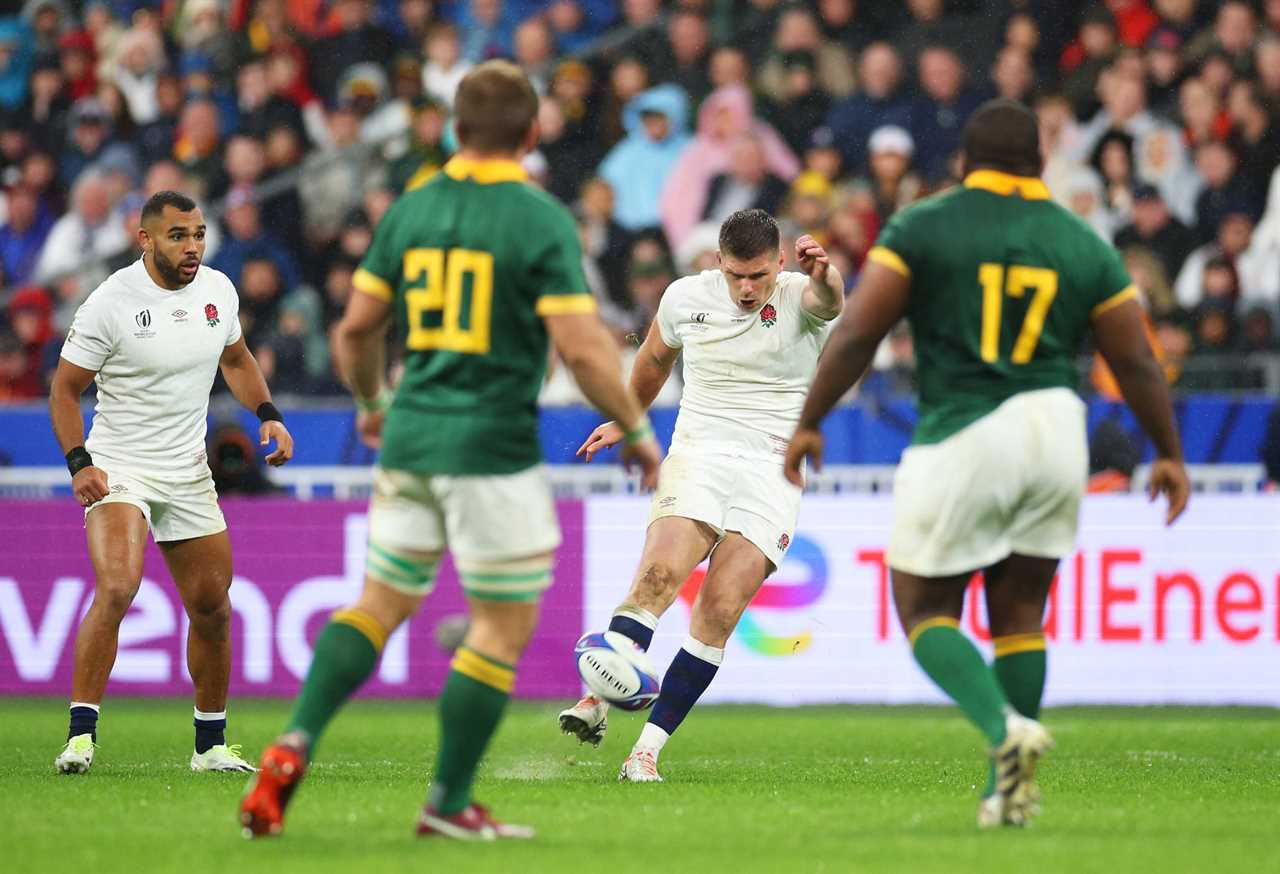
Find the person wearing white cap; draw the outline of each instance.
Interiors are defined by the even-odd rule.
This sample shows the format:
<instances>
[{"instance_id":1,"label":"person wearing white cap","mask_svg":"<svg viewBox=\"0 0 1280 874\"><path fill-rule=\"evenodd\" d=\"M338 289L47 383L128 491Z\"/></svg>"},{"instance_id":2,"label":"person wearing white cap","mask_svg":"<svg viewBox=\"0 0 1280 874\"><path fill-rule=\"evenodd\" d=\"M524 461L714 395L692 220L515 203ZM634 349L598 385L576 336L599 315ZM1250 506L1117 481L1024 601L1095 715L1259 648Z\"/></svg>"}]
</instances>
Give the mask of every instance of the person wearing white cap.
<instances>
[{"instance_id":1,"label":"person wearing white cap","mask_svg":"<svg viewBox=\"0 0 1280 874\"><path fill-rule=\"evenodd\" d=\"M915 148L914 138L905 128L894 125L885 125L874 130L868 141L868 185L875 200L877 212L883 221L887 221L893 213L917 199L921 195L922 185L918 177L911 171Z\"/></svg>"}]
</instances>

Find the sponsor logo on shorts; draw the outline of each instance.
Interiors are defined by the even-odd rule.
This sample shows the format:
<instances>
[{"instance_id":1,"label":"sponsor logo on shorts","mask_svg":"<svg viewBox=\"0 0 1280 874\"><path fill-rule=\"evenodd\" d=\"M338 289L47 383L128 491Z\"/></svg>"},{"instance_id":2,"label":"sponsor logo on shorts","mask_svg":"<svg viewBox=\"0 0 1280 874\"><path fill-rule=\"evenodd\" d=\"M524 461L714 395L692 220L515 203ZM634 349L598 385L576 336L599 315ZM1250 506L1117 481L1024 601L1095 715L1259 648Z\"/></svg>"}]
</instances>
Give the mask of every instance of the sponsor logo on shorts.
<instances>
[{"instance_id":1,"label":"sponsor logo on shorts","mask_svg":"<svg viewBox=\"0 0 1280 874\"><path fill-rule=\"evenodd\" d=\"M659 499L659 506L665 509L669 508L675 504L678 499L674 496L667 496Z\"/></svg>"},{"instance_id":2,"label":"sponsor logo on shorts","mask_svg":"<svg viewBox=\"0 0 1280 874\"><path fill-rule=\"evenodd\" d=\"M760 318L764 327L771 327L776 323L777 315L776 309L770 304L766 304L760 311Z\"/></svg>"},{"instance_id":3,"label":"sponsor logo on shorts","mask_svg":"<svg viewBox=\"0 0 1280 874\"><path fill-rule=\"evenodd\" d=\"M115 484L110 486L109 491L113 493L123 493L128 491L128 487L124 484Z\"/></svg>"},{"instance_id":4,"label":"sponsor logo on shorts","mask_svg":"<svg viewBox=\"0 0 1280 874\"><path fill-rule=\"evenodd\" d=\"M217 307L212 303L207 303L204 308L204 313L209 326L212 327L219 324L219 315Z\"/></svg>"}]
</instances>

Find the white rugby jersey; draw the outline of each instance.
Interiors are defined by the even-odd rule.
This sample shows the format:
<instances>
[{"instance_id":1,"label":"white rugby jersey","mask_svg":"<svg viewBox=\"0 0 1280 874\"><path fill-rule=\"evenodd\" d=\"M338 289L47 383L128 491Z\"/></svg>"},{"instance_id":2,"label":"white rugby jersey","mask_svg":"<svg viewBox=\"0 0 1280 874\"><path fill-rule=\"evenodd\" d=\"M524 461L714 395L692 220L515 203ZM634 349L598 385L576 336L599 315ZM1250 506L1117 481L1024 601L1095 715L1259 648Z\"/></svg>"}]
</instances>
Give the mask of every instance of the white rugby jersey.
<instances>
[{"instance_id":1,"label":"white rugby jersey","mask_svg":"<svg viewBox=\"0 0 1280 874\"><path fill-rule=\"evenodd\" d=\"M782 271L767 302L756 313L744 313L731 298L727 282L718 268L674 281L661 298L657 319L661 338L669 347L682 349L684 388L670 451L774 460L780 463L797 422L831 324L809 313L802 308L802 295L810 280L806 274Z\"/></svg>"},{"instance_id":2,"label":"white rugby jersey","mask_svg":"<svg viewBox=\"0 0 1280 874\"><path fill-rule=\"evenodd\" d=\"M227 275L202 265L191 283L179 290L166 290L152 281L141 259L109 276L79 307L60 354L71 363L97 372L97 403L86 447L95 458L147 474L185 479L205 473L205 441L209 396L223 350L241 337L236 290Z\"/></svg>"}]
</instances>

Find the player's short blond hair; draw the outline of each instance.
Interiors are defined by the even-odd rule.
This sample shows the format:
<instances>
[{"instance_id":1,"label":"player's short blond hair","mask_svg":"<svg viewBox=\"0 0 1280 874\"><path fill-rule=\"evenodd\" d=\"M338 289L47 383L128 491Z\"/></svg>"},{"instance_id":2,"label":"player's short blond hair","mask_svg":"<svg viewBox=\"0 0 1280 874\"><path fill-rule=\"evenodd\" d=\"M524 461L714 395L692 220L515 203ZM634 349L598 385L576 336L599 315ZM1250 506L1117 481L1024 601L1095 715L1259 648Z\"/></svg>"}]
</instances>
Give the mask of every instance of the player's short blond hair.
<instances>
[{"instance_id":1,"label":"player's short blond hair","mask_svg":"<svg viewBox=\"0 0 1280 874\"><path fill-rule=\"evenodd\" d=\"M480 152L514 152L522 145L538 112L538 97L524 72L515 64L501 60L490 60L475 67L460 81L455 98L455 126L458 137L464 147Z\"/></svg>"}]
</instances>

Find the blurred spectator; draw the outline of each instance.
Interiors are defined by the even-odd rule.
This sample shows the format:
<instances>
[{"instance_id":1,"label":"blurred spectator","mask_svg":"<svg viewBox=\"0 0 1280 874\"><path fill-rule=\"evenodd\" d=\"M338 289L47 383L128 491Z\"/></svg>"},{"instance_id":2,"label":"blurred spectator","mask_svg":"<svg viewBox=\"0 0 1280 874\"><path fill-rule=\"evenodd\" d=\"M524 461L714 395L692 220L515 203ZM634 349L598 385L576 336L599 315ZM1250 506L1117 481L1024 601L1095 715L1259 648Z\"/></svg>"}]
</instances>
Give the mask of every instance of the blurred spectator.
<instances>
[{"instance_id":1,"label":"blurred spectator","mask_svg":"<svg viewBox=\"0 0 1280 874\"><path fill-rule=\"evenodd\" d=\"M625 309L630 306L627 287L627 263L631 240L631 234L613 218L615 211L615 200L613 188L605 179L597 177L589 180L583 185L577 211L585 256L593 261L601 276L606 293L613 306Z\"/></svg>"},{"instance_id":2,"label":"blurred spectator","mask_svg":"<svg viewBox=\"0 0 1280 874\"><path fill-rule=\"evenodd\" d=\"M1152 250L1140 245L1133 245L1123 249L1121 253L1126 269L1142 296L1148 311L1158 316L1164 316L1174 311L1177 307L1172 286L1172 275L1166 271L1165 267Z\"/></svg>"},{"instance_id":3,"label":"blurred spectator","mask_svg":"<svg viewBox=\"0 0 1280 874\"><path fill-rule=\"evenodd\" d=\"M119 47L120 58L114 73L113 80L123 93L132 119L139 125L146 125L156 120L160 112L157 96L157 80L167 61L164 45L160 36L153 31L135 28L122 35Z\"/></svg>"},{"instance_id":4,"label":"blurred spectator","mask_svg":"<svg viewBox=\"0 0 1280 874\"><path fill-rule=\"evenodd\" d=\"M823 125L831 106L831 99L827 91L819 89L816 77L816 60L811 52L799 50L787 53L778 60L781 89L764 108L767 117L792 150L799 154L805 150L812 132Z\"/></svg>"},{"instance_id":5,"label":"blurred spectator","mask_svg":"<svg viewBox=\"0 0 1280 874\"><path fill-rule=\"evenodd\" d=\"M336 32L317 41L310 53L312 64L310 73L313 86L322 99L333 102L337 97L337 89L344 71L352 65L363 62L385 63L395 55L395 40L386 30L371 21L371 0L336 0L333 7L337 25ZM500 6L500 0L475 0L479 3Z\"/></svg>"},{"instance_id":6,"label":"blurred spectator","mask_svg":"<svg viewBox=\"0 0 1280 874\"><path fill-rule=\"evenodd\" d=\"M266 63L259 58L252 58L240 66L236 74L237 92L238 127L241 132L264 139L273 128L280 126L289 126L301 134L305 130L300 107L272 90Z\"/></svg>"},{"instance_id":7,"label":"blurred spectator","mask_svg":"<svg viewBox=\"0 0 1280 874\"><path fill-rule=\"evenodd\" d=\"M841 150L846 172L859 173L864 169L866 156L865 147L869 136L877 126L894 125L911 128L911 105L899 92L901 66L898 53L891 45L882 42L869 45L859 61L858 91L834 105L828 117L828 124L837 145Z\"/></svg>"},{"instance_id":8,"label":"blurred spectator","mask_svg":"<svg viewBox=\"0 0 1280 874\"><path fill-rule=\"evenodd\" d=\"M1036 85L1036 73L1030 56L1024 49L1014 46L1005 46L997 55L991 74L993 97L1010 100L1030 105Z\"/></svg>"},{"instance_id":9,"label":"blurred spectator","mask_svg":"<svg viewBox=\"0 0 1280 874\"><path fill-rule=\"evenodd\" d=\"M751 78L750 65L744 52L738 46L719 46L713 51L709 63L709 76L713 89L734 85L748 86Z\"/></svg>"},{"instance_id":10,"label":"blurred spectator","mask_svg":"<svg viewBox=\"0 0 1280 874\"><path fill-rule=\"evenodd\" d=\"M1235 73L1246 75L1252 70L1252 54L1257 35L1257 19L1252 5L1244 0L1226 0L1219 5L1212 29L1204 32L1190 42L1184 51L1191 63L1199 63L1212 53L1219 52L1229 58Z\"/></svg>"},{"instance_id":11,"label":"blurred spectator","mask_svg":"<svg viewBox=\"0 0 1280 874\"><path fill-rule=\"evenodd\" d=\"M1110 131L1100 140L1091 157L1090 164L1102 179L1104 204L1111 215L1112 227L1121 227L1128 223L1131 215L1136 179L1133 151L1134 139L1124 131Z\"/></svg>"},{"instance_id":12,"label":"blurred spectator","mask_svg":"<svg viewBox=\"0 0 1280 874\"><path fill-rule=\"evenodd\" d=\"M217 108L212 102L205 100L185 103L180 117L172 150L172 157L188 178L199 185L199 195L205 195L209 193L217 175L221 170L221 124Z\"/></svg>"},{"instance_id":13,"label":"blurred spectator","mask_svg":"<svg viewBox=\"0 0 1280 874\"><path fill-rule=\"evenodd\" d=\"M560 103L552 98L543 98L540 103L538 120L541 136L539 149L548 162L547 190L565 203L573 203L577 198L580 187L600 162L601 154L598 142L584 125L578 125L573 131L569 127Z\"/></svg>"},{"instance_id":14,"label":"blurred spectator","mask_svg":"<svg viewBox=\"0 0 1280 874\"><path fill-rule=\"evenodd\" d=\"M513 39L513 55L516 62L525 72L537 92L541 94L546 93L555 64L555 45L553 35L549 26L544 19L535 17L524 21L516 28Z\"/></svg>"},{"instance_id":15,"label":"blurred spectator","mask_svg":"<svg viewBox=\"0 0 1280 874\"><path fill-rule=\"evenodd\" d=\"M1268 189L1273 171L1280 163L1280 125L1272 114L1259 87L1254 83L1240 79L1231 86L1229 97L1229 112L1234 128L1234 140L1240 153L1239 173L1252 198L1261 201Z\"/></svg>"},{"instance_id":16,"label":"blurred spectator","mask_svg":"<svg viewBox=\"0 0 1280 874\"><path fill-rule=\"evenodd\" d=\"M258 496L279 491L264 475L258 459L258 451L252 438L235 423L225 423L214 428L208 440L207 457L215 488L220 496L231 495Z\"/></svg>"},{"instance_id":17,"label":"blurred spectator","mask_svg":"<svg viewBox=\"0 0 1280 874\"><path fill-rule=\"evenodd\" d=\"M1224 142L1210 141L1200 146L1196 153L1196 166L1206 185L1196 200L1196 228L1201 241L1206 242L1214 238L1221 223L1228 213L1243 213L1257 217L1256 202L1245 181L1237 175L1238 159L1233 149Z\"/></svg>"},{"instance_id":18,"label":"blurred spectator","mask_svg":"<svg viewBox=\"0 0 1280 874\"><path fill-rule=\"evenodd\" d=\"M624 118L628 136L607 154L599 169L599 175L613 187L616 204L614 217L626 230L633 231L657 227L660 223L659 198L665 184L690 141L686 132L687 99L679 87L669 84L656 87L640 94L627 105Z\"/></svg>"},{"instance_id":19,"label":"blurred spectator","mask_svg":"<svg viewBox=\"0 0 1280 874\"><path fill-rule=\"evenodd\" d=\"M22 17L29 27L34 37L34 48L37 53L48 53L57 47L59 35L65 31L72 20L71 12L65 0L27 0L22 5Z\"/></svg>"},{"instance_id":20,"label":"blurred spectator","mask_svg":"<svg viewBox=\"0 0 1280 874\"><path fill-rule=\"evenodd\" d=\"M839 42L825 37L812 13L801 7L791 7L781 15L774 38L772 52L758 75L757 81L763 93L774 101L786 102L795 89L789 80L794 74L792 66L797 56L806 57L813 82L812 89L828 98L843 99L852 93L856 83L853 59L848 49ZM835 0L835 2L849 6L848 0Z\"/></svg>"},{"instance_id":21,"label":"blurred spectator","mask_svg":"<svg viewBox=\"0 0 1280 874\"><path fill-rule=\"evenodd\" d=\"M25 184L20 183L9 188L6 193L7 211L7 220L0 228L0 263L6 284L22 285L29 281L34 272L40 252L53 226L53 218L49 211L41 205L36 191Z\"/></svg>"},{"instance_id":22,"label":"blurred spectator","mask_svg":"<svg viewBox=\"0 0 1280 874\"><path fill-rule=\"evenodd\" d=\"M917 144L916 164L927 181L938 181L946 176L948 158L959 149L961 131L969 116L982 101L974 91L965 88L965 71L957 54L946 47L934 46L923 50L918 59L921 93L912 110L911 131Z\"/></svg>"},{"instance_id":23,"label":"blurred spectator","mask_svg":"<svg viewBox=\"0 0 1280 874\"><path fill-rule=\"evenodd\" d=\"M915 145L910 133L900 127L886 126L876 130L869 139L868 148L870 155L867 188L874 200L876 212L882 225L899 209L915 201L921 195L923 188L920 178L912 172Z\"/></svg>"},{"instance_id":24,"label":"blurred spectator","mask_svg":"<svg viewBox=\"0 0 1280 874\"><path fill-rule=\"evenodd\" d=\"M111 133L108 115L101 102L95 97L80 98L72 107L68 121L68 141L60 159L59 178L63 185L70 187L85 168L100 156L109 142Z\"/></svg>"},{"instance_id":25,"label":"blurred spectator","mask_svg":"<svg viewBox=\"0 0 1280 874\"><path fill-rule=\"evenodd\" d=\"M359 206L366 191L380 184L385 172L377 158L376 149L359 140L359 117L353 105L345 103L338 106L328 117L329 142L306 158L299 184L299 192L312 245L325 245L336 237L342 221L351 210Z\"/></svg>"},{"instance_id":26,"label":"blurred spectator","mask_svg":"<svg viewBox=\"0 0 1280 874\"><path fill-rule=\"evenodd\" d=\"M513 22L506 9L503 0L464 0L461 4L464 10L459 22L463 39L462 44L462 57L471 63L477 63L497 57L510 57L513 47Z\"/></svg>"},{"instance_id":27,"label":"blurred spectator","mask_svg":"<svg viewBox=\"0 0 1280 874\"><path fill-rule=\"evenodd\" d=\"M442 101L447 107L451 107L458 84L473 65L462 58L462 46L456 27L448 23L440 23L433 26L428 33L425 44L426 61L422 69L423 87L426 92Z\"/></svg>"},{"instance_id":28,"label":"blurred spectator","mask_svg":"<svg viewBox=\"0 0 1280 874\"><path fill-rule=\"evenodd\" d=\"M1262 94L1268 102L1272 114L1280 112L1280 28L1276 31L1259 42L1255 54L1257 73L1257 84Z\"/></svg>"},{"instance_id":29,"label":"blurred spectator","mask_svg":"<svg viewBox=\"0 0 1280 874\"><path fill-rule=\"evenodd\" d=\"M0 107L11 110L19 108L26 100L34 57L26 26L22 21L12 18L0 18Z\"/></svg>"},{"instance_id":30,"label":"blurred spectator","mask_svg":"<svg viewBox=\"0 0 1280 874\"><path fill-rule=\"evenodd\" d=\"M264 226L259 205L255 202L252 187L240 186L230 192L225 202L224 213L225 237L221 240L216 257L207 258L209 264L234 280L248 270L249 261L266 260L272 263L286 292L301 283L301 270L289 247L282 238L269 227Z\"/></svg>"},{"instance_id":31,"label":"blurred spectator","mask_svg":"<svg viewBox=\"0 0 1280 874\"><path fill-rule=\"evenodd\" d=\"M18 403L43 397L45 392L38 374L29 367L28 358L21 342L8 330L0 328L0 403Z\"/></svg>"},{"instance_id":32,"label":"blurred spectator","mask_svg":"<svg viewBox=\"0 0 1280 874\"><path fill-rule=\"evenodd\" d=\"M1105 71L1114 62L1119 50L1119 39L1114 19L1107 9L1095 6L1086 12L1081 21L1078 39L1064 53L1061 66L1065 74L1062 90L1071 103L1077 117L1084 118L1094 115L1098 111L1099 97L1105 104L1105 97L1099 93Z\"/></svg>"},{"instance_id":33,"label":"blurred spectator","mask_svg":"<svg viewBox=\"0 0 1280 874\"><path fill-rule=\"evenodd\" d=\"M601 138L607 145L616 145L628 132L625 123L626 108L635 97L650 87L650 73L648 67L637 57L624 57L615 64L609 74L608 87L604 96L599 128ZM687 107L680 121L684 127L688 128L688 112Z\"/></svg>"},{"instance_id":34,"label":"blurred spectator","mask_svg":"<svg viewBox=\"0 0 1280 874\"><path fill-rule=\"evenodd\" d=\"M1108 242L1112 241L1114 229L1113 219L1106 205L1101 177L1090 167L1077 167L1067 180L1066 195L1066 206L1087 224L1101 237Z\"/></svg>"},{"instance_id":35,"label":"blurred spectator","mask_svg":"<svg viewBox=\"0 0 1280 874\"><path fill-rule=\"evenodd\" d=\"M168 72L157 75L155 83L155 117L136 132L135 139L141 159L149 165L170 155L173 141L177 133L179 117L183 107L184 94L180 80Z\"/></svg>"},{"instance_id":36,"label":"blurred spectator","mask_svg":"<svg viewBox=\"0 0 1280 874\"><path fill-rule=\"evenodd\" d=\"M447 111L443 103L436 97L425 97L417 101L413 109L412 136L409 150L389 165L387 184L396 193L413 190L428 181L445 163L448 154L442 145L447 116Z\"/></svg>"},{"instance_id":37,"label":"blurred spectator","mask_svg":"<svg viewBox=\"0 0 1280 874\"><path fill-rule=\"evenodd\" d=\"M42 371L45 348L53 336L52 311L52 301L45 289L35 286L27 286L16 291L9 300L6 311L9 328L20 344L26 359L25 383L34 384L37 397L47 389Z\"/></svg>"},{"instance_id":38,"label":"blurred spectator","mask_svg":"<svg viewBox=\"0 0 1280 874\"><path fill-rule=\"evenodd\" d=\"M240 296L239 317L246 341L252 350L256 351L265 344L275 329L278 319L281 300L287 290L284 286L275 260L267 252L259 251L246 258L238 275L229 274L235 283Z\"/></svg>"},{"instance_id":39,"label":"blurred spectator","mask_svg":"<svg viewBox=\"0 0 1280 874\"><path fill-rule=\"evenodd\" d=\"M664 79L680 87L695 105L701 103L712 91L708 71L710 37L708 25L704 16L692 10L677 9L667 18L667 42L662 56L657 59L654 68L662 70Z\"/></svg>"},{"instance_id":40,"label":"blurred spectator","mask_svg":"<svg viewBox=\"0 0 1280 874\"><path fill-rule=\"evenodd\" d=\"M1182 39L1174 28L1161 25L1148 37L1144 59L1148 81L1148 103L1153 112L1168 117L1174 115L1178 108L1179 87L1183 79L1184 63L1181 51Z\"/></svg>"},{"instance_id":41,"label":"blurred spectator","mask_svg":"<svg viewBox=\"0 0 1280 874\"><path fill-rule=\"evenodd\" d=\"M34 279L38 283L47 284L62 274L77 271L93 259L106 259L130 245L121 222L112 222L112 205L109 200L106 185L101 176L91 172L82 174L72 190L72 210L60 218L54 223L36 265Z\"/></svg>"},{"instance_id":42,"label":"blurred spectator","mask_svg":"<svg viewBox=\"0 0 1280 874\"><path fill-rule=\"evenodd\" d=\"M742 47L748 58L755 59L767 57L771 41L777 29L778 22L784 7L782 0L747 0L746 7L735 10L731 42ZM625 7L637 0L624 0Z\"/></svg>"},{"instance_id":43,"label":"blurred spectator","mask_svg":"<svg viewBox=\"0 0 1280 874\"><path fill-rule=\"evenodd\" d=\"M609 0L552 0L547 7L547 20L552 29L556 44L561 51L572 55L584 48L617 18L617 5Z\"/></svg>"},{"instance_id":44,"label":"blurred spectator","mask_svg":"<svg viewBox=\"0 0 1280 874\"><path fill-rule=\"evenodd\" d=\"M1150 184L1143 183L1134 187L1131 223L1119 230L1115 238L1116 248L1125 249L1131 246L1142 246L1152 251L1159 260L1168 277L1177 276L1188 256L1196 245L1195 235L1190 229L1171 214L1158 190Z\"/></svg>"},{"instance_id":45,"label":"blurred spectator","mask_svg":"<svg viewBox=\"0 0 1280 874\"><path fill-rule=\"evenodd\" d=\"M768 170L763 145L757 137L747 134L738 140L732 150L728 171L712 177L707 190L706 203L701 220L718 226L732 214L740 209L759 208L773 215L778 213L788 193L789 185Z\"/></svg>"},{"instance_id":46,"label":"blurred spectator","mask_svg":"<svg viewBox=\"0 0 1280 874\"><path fill-rule=\"evenodd\" d=\"M914 68L919 62L922 54L930 47L940 47L948 49L958 57L964 57L966 63L985 68L990 60L998 19L993 16L977 16L961 15L948 10L946 0L906 0L905 5L910 21L894 39L909 67Z\"/></svg>"},{"instance_id":47,"label":"blurred spectator","mask_svg":"<svg viewBox=\"0 0 1280 874\"><path fill-rule=\"evenodd\" d=\"M1230 132L1230 118L1224 112L1217 94L1203 78L1194 77L1186 80L1179 89L1179 109L1183 124L1184 140L1193 148L1208 142L1224 140Z\"/></svg>"},{"instance_id":48,"label":"blurred spectator","mask_svg":"<svg viewBox=\"0 0 1280 874\"><path fill-rule=\"evenodd\" d=\"M635 327L636 345L647 333L649 325L657 311L662 294L676 277L666 248L655 235L640 235L632 244L627 272L628 290Z\"/></svg>"},{"instance_id":49,"label":"blurred spectator","mask_svg":"<svg viewBox=\"0 0 1280 874\"><path fill-rule=\"evenodd\" d=\"M663 186L661 201L662 224L668 241L679 241L688 229L698 222L706 207L706 197L711 179L728 168L734 146L739 138L748 133L753 134L761 144L767 169L788 184L799 173L799 162L776 131L766 123L754 117L753 99L746 88L730 86L716 91L699 107L697 134L684 150Z\"/></svg>"},{"instance_id":50,"label":"blurred spectator","mask_svg":"<svg viewBox=\"0 0 1280 874\"><path fill-rule=\"evenodd\" d=\"M237 49L235 37L226 26L223 14L223 4L218 0L185 0L172 28L178 39L180 51L184 53L197 53L209 59L212 74L219 83L234 82L237 62Z\"/></svg>"},{"instance_id":51,"label":"blurred spectator","mask_svg":"<svg viewBox=\"0 0 1280 874\"><path fill-rule=\"evenodd\" d=\"M1273 309L1262 305L1253 305L1246 309L1241 318L1240 339L1240 352L1247 355L1258 353L1274 353L1278 350Z\"/></svg>"}]
</instances>

